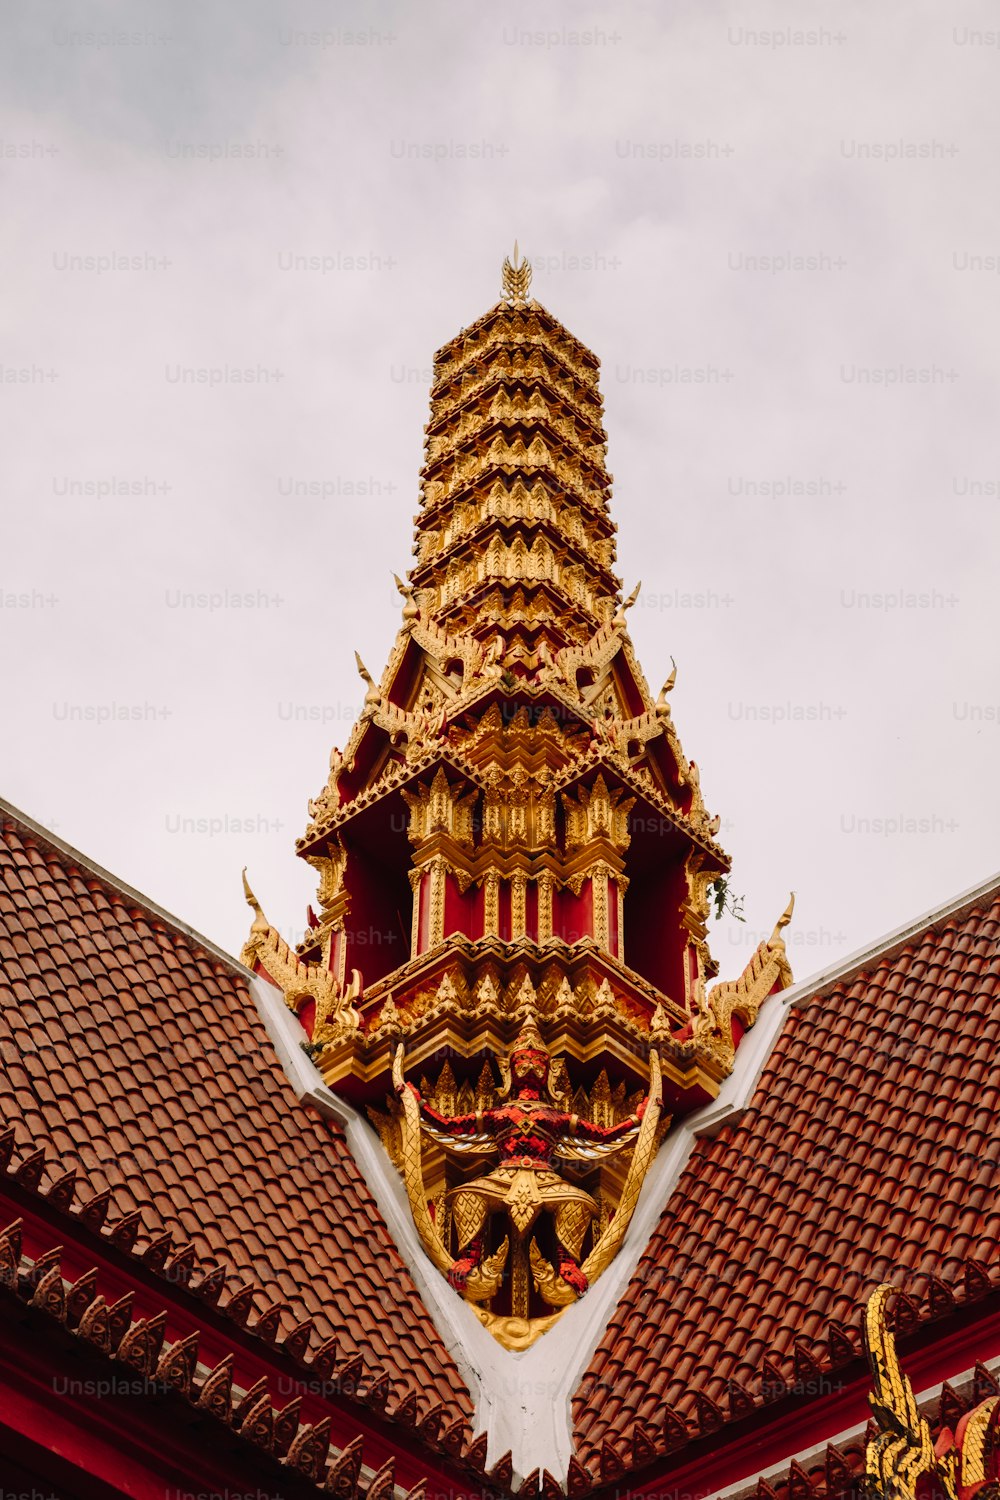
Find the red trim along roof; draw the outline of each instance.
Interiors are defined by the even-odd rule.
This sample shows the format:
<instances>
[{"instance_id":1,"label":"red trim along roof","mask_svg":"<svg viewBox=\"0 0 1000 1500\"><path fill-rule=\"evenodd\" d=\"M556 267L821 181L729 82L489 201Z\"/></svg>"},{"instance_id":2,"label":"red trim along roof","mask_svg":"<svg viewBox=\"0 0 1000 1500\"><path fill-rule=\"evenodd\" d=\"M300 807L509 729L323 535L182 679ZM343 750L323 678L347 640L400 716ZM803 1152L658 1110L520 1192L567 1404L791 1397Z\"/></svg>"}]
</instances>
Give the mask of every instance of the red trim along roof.
<instances>
[{"instance_id":1,"label":"red trim along roof","mask_svg":"<svg viewBox=\"0 0 1000 1500\"><path fill-rule=\"evenodd\" d=\"M311 1319L313 1348L334 1337L345 1359L361 1353L369 1381L387 1372L396 1410L412 1414L414 1428L433 1411L436 1430L467 1434L471 1403L458 1372L429 1318L337 1126L296 1101L248 991L245 971L77 856L11 812L3 814L0 853L0 1121L13 1127L18 1160L40 1148L61 1173L78 1170L77 1202L107 1192L127 1243L161 1266L179 1250L206 1272L219 1263L228 1268L228 1288L245 1283L258 1311L270 1309L267 1336L277 1343Z\"/></svg>"},{"instance_id":2,"label":"red trim along roof","mask_svg":"<svg viewBox=\"0 0 1000 1500\"><path fill-rule=\"evenodd\" d=\"M618 1463L631 1468L637 1439L648 1461L674 1447L679 1467L689 1438L716 1430L715 1449L725 1436L718 1428L788 1394L823 1399L823 1369L852 1358L866 1296L877 1282L891 1280L904 1291L913 1320L945 1316L954 1303L951 1287L964 1285L966 1301L988 1293L1000 1238L1000 1009L997 1005L1000 888L996 888L857 968L814 997L793 1005L745 1113L713 1137L700 1139L572 1403L578 1463L597 1481Z\"/></svg>"}]
</instances>

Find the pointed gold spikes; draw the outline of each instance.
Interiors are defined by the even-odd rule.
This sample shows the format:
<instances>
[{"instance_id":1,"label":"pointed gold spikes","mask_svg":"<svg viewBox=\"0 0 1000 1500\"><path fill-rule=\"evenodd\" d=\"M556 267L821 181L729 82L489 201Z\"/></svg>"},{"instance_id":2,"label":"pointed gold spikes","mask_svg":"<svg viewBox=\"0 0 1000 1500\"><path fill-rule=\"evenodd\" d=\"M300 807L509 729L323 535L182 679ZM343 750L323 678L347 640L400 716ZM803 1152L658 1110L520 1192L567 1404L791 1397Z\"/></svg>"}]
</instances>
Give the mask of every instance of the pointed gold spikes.
<instances>
[{"instance_id":1,"label":"pointed gold spikes","mask_svg":"<svg viewBox=\"0 0 1000 1500\"><path fill-rule=\"evenodd\" d=\"M249 883L247 875L247 867L243 867L242 874L243 891L247 903L254 912L254 919L251 930L253 932L262 932L266 933L269 929L269 925L260 905Z\"/></svg>"},{"instance_id":2,"label":"pointed gold spikes","mask_svg":"<svg viewBox=\"0 0 1000 1500\"><path fill-rule=\"evenodd\" d=\"M779 918L769 941L770 945L774 945L780 941L782 931L790 922L794 911L795 895L794 890L790 895L787 906Z\"/></svg>"},{"instance_id":3,"label":"pointed gold spikes","mask_svg":"<svg viewBox=\"0 0 1000 1500\"><path fill-rule=\"evenodd\" d=\"M676 683L677 674L676 661L671 657L672 668L671 672L660 691L659 695L654 706L656 714L661 717L670 715L670 709L668 701L668 696L673 690Z\"/></svg>"},{"instance_id":4,"label":"pointed gold spikes","mask_svg":"<svg viewBox=\"0 0 1000 1500\"><path fill-rule=\"evenodd\" d=\"M527 305L527 299L532 273L530 262L520 259L518 245L515 240L513 264L509 258L505 258L502 269L502 292L503 300L516 307L523 307Z\"/></svg>"}]
</instances>

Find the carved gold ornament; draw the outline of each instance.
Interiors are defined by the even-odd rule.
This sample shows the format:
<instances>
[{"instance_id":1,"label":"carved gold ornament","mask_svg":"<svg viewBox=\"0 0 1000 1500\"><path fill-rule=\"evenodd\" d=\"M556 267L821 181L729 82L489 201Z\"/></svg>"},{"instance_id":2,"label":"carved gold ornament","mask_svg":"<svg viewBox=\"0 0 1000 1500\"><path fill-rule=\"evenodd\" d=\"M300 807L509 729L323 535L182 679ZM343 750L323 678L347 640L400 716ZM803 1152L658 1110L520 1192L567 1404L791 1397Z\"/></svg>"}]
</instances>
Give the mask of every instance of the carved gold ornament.
<instances>
[{"instance_id":1,"label":"carved gold ornament","mask_svg":"<svg viewBox=\"0 0 1000 1500\"><path fill-rule=\"evenodd\" d=\"M515 307L522 307L526 305L532 273L530 263L519 258L518 246L515 241L513 264L510 259L505 259L502 270L503 294L505 300Z\"/></svg>"},{"instance_id":2,"label":"carved gold ornament","mask_svg":"<svg viewBox=\"0 0 1000 1500\"><path fill-rule=\"evenodd\" d=\"M866 1450L866 1489L872 1500L913 1500L935 1494L953 1500L996 1500L1000 1477L1000 1396L989 1396L960 1419L954 1431L943 1425L935 1442L927 1417L918 1409L912 1385L900 1367L894 1336L887 1324L888 1303L897 1289L885 1282L872 1293L865 1309L864 1342L874 1384L869 1398L877 1430Z\"/></svg>"},{"instance_id":3,"label":"carved gold ornament","mask_svg":"<svg viewBox=\"0 0 1000 1500\"><path fill-rule=\"evenodd\" d=\"M598 359L531 296L531 267L516 247L503 265L501 300L436 353L410 572L394 581L401 597L400 629L380 677L358 657L358 715L316 798L297 850L319 879L303 940L292 950L244 886L254 917L242 961L277 985L309 1035L303 1043L327 1086L367 1112L404 1179L417 1231L434 1264L506 1348L527 1348L603 1274L620 1248L670 1115L712 1100L734 1064L738 1039L770 994L792 982L782 934L791 906L736 980L720 984L709 944L710 887L731 869L695 763L684 753L671 708L676 664L655 696L630 641L628 622L643 593L618 575Z\"/></svg>"},{"instance_id":4,"label":"carved gold ornament","mask_svg":"<svg viewBox=\"0 0 1000 1500\"><path fill-rule=\"evenodd\" d=\"M529 1021L521 1030L502 1066L503 1086L493 1107L450 1116L430 1105L404 1076L402 1043L396 1050L392 1077L401 1106L399 1160L416 1228L435 1266L476 1309L481 1320L507 1348L525 1348L552 1325L554 1314L531 1316L531 1287L557 1313L580 1297L613 1259L623 1240L657 1144L662 1095L657 1049L650 1051L649 1089L636 1114L614 1125L600 1125L572 1113L558 1084L560 1060L552 1058L535 1024ZM428 1205L422 1147L424 1137L452 1158L495 1162L487 1173L462 1180L446 1194L453 1247L448 1244ZM601 1212L592 1194L566 1177L565 1163L597 1164L633 1147L626 1177L611 1221L592 1233ZM510 1314L498 1316L481 1305L497 1295L506 1268L510 1278ZM535 1232L545 1215L557 1264L544 1255ZM508 1230L491 1253L485 1239L493 1218L503 1218ZM582 1261L581 1254L588 1231L593 1234L593 1247Z\"/></svg>"}]
</instances>

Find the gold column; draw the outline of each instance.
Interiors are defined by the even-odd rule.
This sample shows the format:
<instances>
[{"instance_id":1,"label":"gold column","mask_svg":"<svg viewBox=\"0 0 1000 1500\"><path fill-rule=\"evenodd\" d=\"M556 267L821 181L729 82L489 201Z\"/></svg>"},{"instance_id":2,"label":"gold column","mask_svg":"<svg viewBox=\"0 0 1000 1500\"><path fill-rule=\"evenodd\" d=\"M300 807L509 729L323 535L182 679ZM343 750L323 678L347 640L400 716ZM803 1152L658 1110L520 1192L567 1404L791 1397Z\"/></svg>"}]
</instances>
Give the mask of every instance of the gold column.
<instances>
[{"instance_id":1,"label":"gold column","mask_svg":"<svg viewBox=\"0 0 1000 1500\"><path fill-rule=\"evenodd\" d=\"M553 936L553 900L554 878L550 872L544 870L539 876L537 881L538 903L538 941L542 942Z\"/></svg>"},{"instance_id":2,"label":"gold column","mask_svg":"<svg viewBox=\"0 0 1000 1500\"><path fill-rule=\"evenodd\" d=\"M591 874L594 932L594 936L599 945L608 951L610 944L609 921L609 887L607 866L600 864L595 866Z\"/></svg>"},{"instance_id":3,"label":"gold column","mask_svg":"<svg viewBox=\"0 0 1000 1500\"><path fill-rule=\"evenodd\" d=\"M499 936L499 874L494 870L490 870L483 876L484 900L484 936Z\"/></svg>"},{"instance_id":4,"label":"gold column","mask_svg":"<svg viewBox=\"0 0 1000 1500\"><path fill-rule=\"evenodd\" d=\"M511 899L512 907L511 936L513 940L522 939L526 933L526 876L523 871L514 871L511 880Z\"/></svg>"},{"instance_id":5,"label":"gold column","mask_svg":"<svg viewBox=\"0 0 1000 1500\"><path fill-rule=\"evenodd\" d=\"M416 956L420 951L420 913L423 870L416 866L409 871L409 880L413 894L413 901L411 931L411 958Z\"/></svg>"}]
</instances>

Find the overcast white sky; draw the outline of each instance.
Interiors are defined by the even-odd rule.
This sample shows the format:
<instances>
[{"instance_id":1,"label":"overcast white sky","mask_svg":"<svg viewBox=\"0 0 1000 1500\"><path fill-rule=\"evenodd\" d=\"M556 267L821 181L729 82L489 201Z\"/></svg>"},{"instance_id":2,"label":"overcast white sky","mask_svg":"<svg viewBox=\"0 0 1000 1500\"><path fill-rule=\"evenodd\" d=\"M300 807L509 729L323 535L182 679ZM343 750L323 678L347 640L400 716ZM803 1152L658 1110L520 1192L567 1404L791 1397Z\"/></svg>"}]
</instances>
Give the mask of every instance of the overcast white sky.
<instances>
[{"instance_id":1,"label":"overcast white sky","mask_svg":"<svg viewBox=\"0 0 1000 1500\"><path fill-rule=\"evenodd\" d=\"M234 953L249 926L239 880L244 862L272 920L296 937L315 884L292 850L306 811L364 698L353 650L380 672L401 617L391 575L409 566L432 351L497 300L500 262L516 236L536 267L533 293L601 358L622 577L644 583L630 629L655 692L676 657L675 721L721 826L748 922L719 924L713 946L728 977L797 889L791 956L800 979L988 875L997 865L1000 722L997 652L1000 18L991 3L534 5L275 3L8 3L0 43L3 298L0 313L3 492L0 585L4 720L0 794ZM207 384L180 384L181 368L204 371Z\"/></svg>"}]
</instances>

